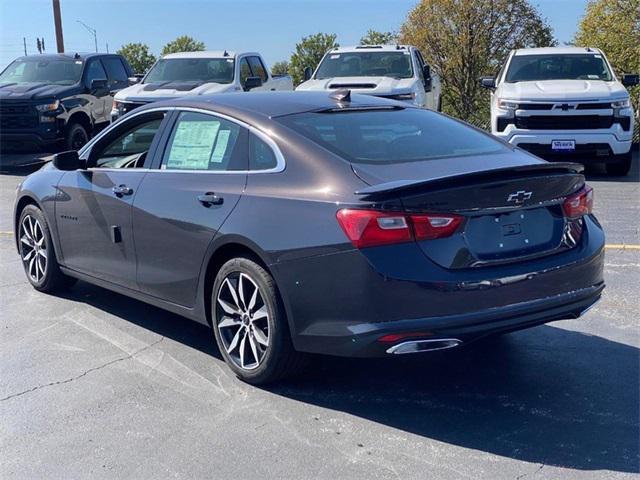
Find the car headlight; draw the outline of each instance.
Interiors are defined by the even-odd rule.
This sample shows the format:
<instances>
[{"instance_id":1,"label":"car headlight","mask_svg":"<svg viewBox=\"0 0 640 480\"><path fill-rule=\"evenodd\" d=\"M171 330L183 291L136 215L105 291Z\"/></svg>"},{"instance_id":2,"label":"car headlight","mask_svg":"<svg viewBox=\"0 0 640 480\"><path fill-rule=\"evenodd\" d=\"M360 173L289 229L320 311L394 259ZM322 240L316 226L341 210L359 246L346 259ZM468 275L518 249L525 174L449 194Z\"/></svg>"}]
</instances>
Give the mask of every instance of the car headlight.
<instances>
[{"instance_id":1,"label":"car headlight","mask_svg":"<svg viewBox=\"0 0 640 480\"><path fill-rule=\"evenodd\" d=\"M59 100L54 100L53 102L49 103L36 105L35 108L40 112L48 112L57 110L60 106L60 104Z\"/></svg>"},{"instance_id":2,"label":"car headlight","mask_svg":"<svg viewBox=\"0 0 640 480\"><path fill-rule=\"evenodd\" d=\"M619 109L623 108L627 108L631 106L630 98L626 98L626 99L614 101L611 104L613 108L617 108Z\"/></svg>"},{"instance_id":3,"label":"car headlight","mask_svg":"<svg viewBox=\"0 0 640 480\"><path fill-rule=\"evenodd\" d=\"M515 111L518 107L518 103L514 101L510 100L502 99L498 99L498 106L500 109L509 110Z\"/></svg>"}]
</instances>

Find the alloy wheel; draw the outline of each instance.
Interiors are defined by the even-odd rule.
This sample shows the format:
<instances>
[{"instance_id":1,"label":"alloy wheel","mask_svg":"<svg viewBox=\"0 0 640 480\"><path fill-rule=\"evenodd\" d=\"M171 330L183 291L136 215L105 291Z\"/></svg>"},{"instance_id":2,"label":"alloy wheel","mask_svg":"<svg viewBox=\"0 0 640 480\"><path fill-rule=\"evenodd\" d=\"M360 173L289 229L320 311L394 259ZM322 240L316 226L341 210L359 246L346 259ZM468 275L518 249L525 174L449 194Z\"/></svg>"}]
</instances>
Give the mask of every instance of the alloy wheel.
<instances>
[{"instance_id":1,"label":"alloy wheel","mask_svg":"<svg viewBox=\"0 0 640 480\"><path fill-rule=\"evenodd\" d=\"M73 150L80 150L88 141L86 133L82 130L79 129L74 131L72 137L71 142L71 146Z\"/></svg>"},{"instance_id":2,"label":"alloy wheel","mask_svg":"<svg viewBox=\"0 0 640 480\"><path fill-rule=\"evenodd\" d=\"M269 345L269 317L268 308L257 284L246 273L233 272L224 279L217 293L216 318L216 327L227 354L238 367L247 370L252 370L258 367L265 358Z\"/></svg>"},{"instance_id":3,"label":"alloy wheel","mask_svg":"<svg viewBox=\"0 0 640 480\"><path fill-rule=\"evenodd\" d=\"M21 257L26 271L32 281L39 283L44 277L46 270L48 257L48 253L45 235L40 222L34 217L30 215L26 215L23 219L20 226Z\"/></svg>"}]
</instances>

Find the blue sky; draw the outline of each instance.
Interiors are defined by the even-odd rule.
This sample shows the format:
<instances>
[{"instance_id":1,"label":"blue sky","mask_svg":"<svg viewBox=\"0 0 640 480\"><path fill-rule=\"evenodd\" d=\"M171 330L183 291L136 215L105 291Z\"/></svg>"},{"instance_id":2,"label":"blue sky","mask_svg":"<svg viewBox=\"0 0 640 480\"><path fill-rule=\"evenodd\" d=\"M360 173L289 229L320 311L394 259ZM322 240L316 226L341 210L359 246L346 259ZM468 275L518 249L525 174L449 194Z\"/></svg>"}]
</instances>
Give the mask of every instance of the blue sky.
<instances>
[{"instance_id":1,"label":"blue sky","mask_svg":"<svg viewBox=\"0 0 640 480\"><path fill-rule=\"evenodd\" d=\"M416 0L152 0L60 0L66 51L94 51L93 36L76 20L80 20L97 30L99 49L104 51L108 42L110 52L129 42L146 42L156 55L165 43L182 34L187 34L205 42L208 49L255 50L262 52L269 64L279 60L288 59L296 43L301 37L318 32L337 33L340 45L356 44L361 36L370 28L383 31L398 30L408 11L416 4ZM4 68L12 59L23 54L23 37L27 38L28 53L36 53L36 37L44 37L47 52L55 53L55 38L51 0L0 0L0 68ZM533 0L552 26L556 37L562 43L571 39L586 5L586 0Z\"/></svg>"}]
</instances>

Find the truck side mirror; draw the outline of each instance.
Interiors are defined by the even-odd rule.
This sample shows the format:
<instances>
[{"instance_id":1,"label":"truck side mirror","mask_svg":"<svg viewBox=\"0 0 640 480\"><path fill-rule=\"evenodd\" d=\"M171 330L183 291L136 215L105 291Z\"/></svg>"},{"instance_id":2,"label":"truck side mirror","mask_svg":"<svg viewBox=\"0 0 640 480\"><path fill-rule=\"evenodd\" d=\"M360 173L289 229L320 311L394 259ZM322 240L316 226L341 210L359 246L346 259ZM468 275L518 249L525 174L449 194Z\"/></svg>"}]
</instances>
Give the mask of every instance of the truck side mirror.
<instances>
[{"instance_id":1,"label":"truck side mirror","mask_svg":"<svg viewBox=\"0 0 640 480\"><path fill-rule=\"evenodd\" d=\"M141 81L142 77L143 76L139 76L135 75L136 76L128 77L128 82L129 86L131 86L137 84Z\"/></svg>"},{"instance_id":2,"label":"truck side mirror","mask_svg":"<svg viewBox=\"0 0 640 480\"><path fill-rule=\"evenodd\" d=\"M492 89L492 90L496 88L496 79L490 76L480 77L480 84L483 88Z\"/></svg>"},{"instance_id":3,"label":"truck side mirror","mask_svg":"<svg viewBox=\"0 0 640 480\"><path fill-rule=\"evenodd\" d=\"M90 85L90 90L93 92L101 90L107 90L108 86L108 81L105 79L92 79Z\"/></svg>"},{"instance_id":4,"label":"truck side mirror","mask_svg":"<svg viewBox=\"0 0 640 480\"><path fill-rule=\"evenodd\" d=\"M432 83L431 70L429 65L425 64L422 68L422 74L423 72L425 91L429 93L432 89Z\"/></svg>"},{"instance_id":5,"label":"truck side mirror","mask_svg":"<svg viewBox=\"0 0 640 480\"><path fill-rule=\"evenodd\" d=\"M622 76L622 84L626 87L630 87L638 85L640 82L640 75L636 74L625 74L623 75Z\"/></svg>"},{"instance_id":6,"label":"truck side mirror","mask_svg":"<svg viewBox=\"0 0 640 480\"><path fill-rule=\"evenodd\" d=\"M85 162L79 158L77 150L69 150L71 151L66 151L55 154L52 161L53 165L59 170L64 171L71 171L85 168Z\"/></svg>"},{"instance_id":7,"label":"truck side mirror","mask_svg":"<svg viewBox=\"0 0 640 480\"><path fill-rule=\"evenodd\" d=\"M303 75L303 80L306 81L310 80L313 74L313 70L312 67L308 66L306 67L305 67Z\"/></svg>"},{"instance_id":8,"label":"truck side mirror","mask_svg":"<svg viewBox=\"0 0 640 480\"><path fill-rule=\"evenodd\" d=\"M251 76L253 77L247 77L244 84L244 89L245 91L249 91L255 88L262 86L263 83L261 77L255 76Z\"/></svg>"}]
</instances>

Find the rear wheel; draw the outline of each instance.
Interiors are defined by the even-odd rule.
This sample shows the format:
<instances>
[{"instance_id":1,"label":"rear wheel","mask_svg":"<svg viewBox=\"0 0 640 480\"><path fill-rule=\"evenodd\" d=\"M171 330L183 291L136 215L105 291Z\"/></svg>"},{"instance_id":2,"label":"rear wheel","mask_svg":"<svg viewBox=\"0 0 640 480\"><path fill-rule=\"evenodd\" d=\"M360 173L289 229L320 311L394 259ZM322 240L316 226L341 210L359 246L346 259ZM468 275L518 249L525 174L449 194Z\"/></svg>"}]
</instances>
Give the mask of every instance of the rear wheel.
<instances>
[{"instance_id":1,"label":"rear wheel","mask_svg":"<svg viewBox=\"0 0 640 480\"><path fill-rule=\"evenodd\" d=\"M614 162L608 163L605 166L607 174L614 176L626 176L629 172L631 168L632 160L632 151L627 152L629 153L618 156L618 160Z\"/></svg>"},{"instance_id":2,"label":"rear wheel","mask_svg":"<svg viewBox=\"0 0 640 480\"><path fill-rule=\"evenodd\" d=\"M234 258L223 265L215 279L211 298L213 327L217 344L226 362L239 378L251 384L266 384L292 375L303 367L304 357L293 348L284 309L278 296L274 280L266 270L252 260L245 258Z\"/></svg>"},{"instance_id":3,"label":"rear wheel","mask_svg":"<svg viewBox=\"0 0 640 480\"><path fill-rule=\"evenodd\" d=\"M68 287L74 284L76 280L62 273L58 264L47 222L41 210L33 205L27 205L21 213L18 230L19 240L19 250L25 272L30 283L39 291L50 292Z\"/></svg>"}]
</instances>

